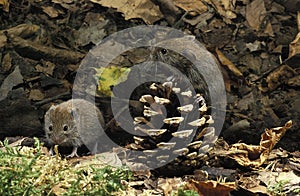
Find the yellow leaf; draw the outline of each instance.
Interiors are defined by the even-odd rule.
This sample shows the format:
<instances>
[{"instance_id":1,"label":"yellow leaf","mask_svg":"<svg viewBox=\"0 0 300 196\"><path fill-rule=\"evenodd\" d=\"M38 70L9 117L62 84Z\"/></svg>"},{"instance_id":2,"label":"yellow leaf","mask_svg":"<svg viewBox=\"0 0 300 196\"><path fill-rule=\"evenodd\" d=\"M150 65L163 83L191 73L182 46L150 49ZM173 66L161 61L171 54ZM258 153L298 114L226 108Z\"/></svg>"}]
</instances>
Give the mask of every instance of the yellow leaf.
<instances>
[{"instance_id":1,"label":"yellow leaf","mask_svg":"<svg viewBox=\"0 0 300 196\"><path fill-rule=\"evenodd\" d=\"M110 67L100 68L96 69L97 73L96 72L96 77L97 77L99 82L98 85L98 90L105 95L110 96L114 95L113 94L113 92L111 90L111 86L114 86L126 80L130 71L130 68L114 66L108 66Z\"/></svg>"}]
</instances>

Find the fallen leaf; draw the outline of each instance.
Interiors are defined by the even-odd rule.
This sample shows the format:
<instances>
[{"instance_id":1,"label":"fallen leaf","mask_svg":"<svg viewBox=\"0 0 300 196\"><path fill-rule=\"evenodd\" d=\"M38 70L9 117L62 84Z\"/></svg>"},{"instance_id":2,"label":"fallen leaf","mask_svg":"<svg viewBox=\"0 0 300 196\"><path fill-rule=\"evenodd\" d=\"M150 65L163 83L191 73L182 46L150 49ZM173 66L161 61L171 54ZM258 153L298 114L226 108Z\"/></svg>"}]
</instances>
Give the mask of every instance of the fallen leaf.
<instances>
[{"instance_id":1,"label":"fallen leaf","mask_svg":"<svg viewBox=\"0 0 300 196\"><path fill-rule=\"evenodd\" d=\"M261 50L261 46L266 44L263 42L261 42L257 40L255 42L251 43L246 43L246 47L250 50L250 52L258 51Z\"/></svg>"},{"instance_id":2,"label":"fallen leaf","mask_svg":"<svg viewBox=\"0 0 300 196\"><path fill-rule=\"evenodd\" d=\"M282 127L278 127L270 129L266 129L264 133L261 136L261 138L260 145L248 145L244 143L240 143L234 144L231 146L228 152L228 156L233 159L240 165L247 167L258 167L262 165L267 159L269 154L273 148L277 143L283 136L287 130L291 128L292 124L292 121L290 120Z\"/></svg>"},{"instance_id":3,"label":"fallen leaf","mask_svg":"<svg viewBox=\"0 0 300 196\"><path fill-rule=\"evenodd\" d=\"M37 72L39 72L43 73L48 76L50 75L51 77L53 74L53 72L56 66L55 65L55 64L48 61L44 62L43 61L44 66L41 66L39 63L35 68Z\"/></svg>"},{"instance_id":4,"label":"fallen leaf","mask_svg":"<svg viewBox=\"0 0 300 196\"><path fill-rule=\"evenodd\" d=\"M209 180L211 181L199 181L191 180L187 183L186 187L190 189L195 190L199 195L208 196L226 196L230 195L230 192L236 189L236 187L235 182L220 182Z\"/></svg>"},{"instance_id":5,"label":"fallen leaf","mask_svg":"<svg viewBox=\"0 0 300 196\"><path fill-rule=\"evenodd\" d=\"M298 33L300 30L300 12L297 12L297 21Z\"/></svg>"},{"instance_id":6,"label":"fallen leaf","mask_svg":"<svg viewBox=\"0 0 300 196\"><path fill-rule=\"evenodd\" d=\"M222 16L223 21L227 23L227 24L231 24L232 23L231 19L233 19L237 17L236 13L234 12L235 8L235 4L236 0L205 0L205 2L211 5L215 9L218 14Z\"/></svg>"},{"instance_id":7,"label":"fallen leaf","mask_svg":"<svg viewBox=\"0 0 300 196\"><path fill-rule=\"evenodd\" d=\"M287 85L288 85L292 87L300 87L300 75L293 77L289 79L288 78Z\"/></svg>"},{"instance_id":8,"label":"fallen leaf","mask_svg":"<svg viewBox=\"0 0 300 196\"><path fill-rule=\"evenodd\" d=\"M295 71L290 67L287 65L281 65L281 66L277 68L268 75L259 86L258 88L263 92L266 92L274 90L281 85L287 83L288 80L294 76L297 75L296 71Z\"/></svg>"},{"instance_id":9,"label":"fallen leaf","mask_svg":"<svg viewBox=\"0 0 300 196\"><path fill-rule=\"evenodd\" d=\"M8 94L12 89L13 87L18 85L22 83L23 83L23 76L22 76L20 71L19 66L16 66L13 72L8 75L4 80L0 88L0 101L6 98Z\"/></svg>"},{"instance_id":10,"label":"fallen leaf","mask_svg":"<svg viewBox=\"0 0 300 196\"><path fill-rule=\"evenodd\" d=\"M163 17L162 13L160 12L159 7L152 3L152 1L146 0L129 0L125 1L113 0L91 0L91 2L98 4L99 4L105 7L116 8L118 12L122 12L125 16L125 20L128 20L134 18L140 18L144 20L147 24L152 24Z\"/></svg>"},{"instance_id":11,"label":"fallen leaf","mask_svg":"<svg viewBox=\"0 0 300 196\"><path fill-rule=\"evenodd\" d=\"M16 37L27 38L31 36L37 35L40 31L41 30L39 26L31 24L21 24L16 26L15 26L8 29L2 30L0 30L0 37L6 33L10 36L12 37Z\"/></svg>"},{"instance_id":12,"label":"fallen leaf","mask_svg":"<svg viewBox=\"0 0 300 196\"><path fill-rule=\"evenodd\" d=\"M208 10L206 5L201 1L197 0L184 0L186 1L178 0L174 0L174 4L178 7L186 11L187 13L188 11L190 15L196 15L201 14L207 11Z\"/></svg>"},{"instance_id":13,"label":"fallen leaf","mask_svg":"<svg viewBox=\"0 0 300 196\"><path fill-rule=\"evenodd\" d=\"M267 21L265 26L264 33L268 34L270 36L274 36L273 26L272 25L270 21Z\"/></svg>"},{"instance_id":14,"label":"fallen leaf","mask_svg":"<svg viewBox=\"0 0 300 196\"><path fill-rule=\"evenodd\" d=\"M12 59L9 53L8 53L4 55L2 60L2 64L1 68L3 72L6 72L10 70L12 66Z\"/></svg>"},{"instance_id":15,"label":"fallen leaf","mask_svg":"<svg viewBox=\"0 0 300 196\"><path fill-rule=\"evenodd\" d=\"M267 13L265 6L264 0L255 0L248 4L247 3L246 10L246 19L250 27L252 27L254 30L259 31L261 26L262 22L264 22L264 19Z\"/></svg>"},{"instance_id":16,"label":"fallen leaf","mask_svg":"<svg viewBox=\"0 0 300 196\"><path fill-rule=\"evenodd\" d=\"M0 33L0 49L4 47L5 46L7 41L7 37L5 35L1 35Z\"/></svg>"},{"instance_id":17,"label":"fallen leaf","mask_svg":"<svg viewBox=\"0 0 300 196\"><path fill-rule=\"evenodd\" d=\"M226 68L225 69L230 71L233 75L240 79L242 79L248 86L249 84L247 80L246 80L241 72L227 57L217 48L216 49L217 56L222 66Z\"/></svg>"},{"instance_id":18,"label":"fallen leaf","mask_svg":"<svg viewBox=\"0 0 300 196\"><path fill-rule=\"evenodd\" d=\"M299 54L300 52L300 33L298 33L293 41L290 43L289 48L289 56L288 60L289 59L297 54Z\"/></svg>"},{"instance_id":19,"label":"fallen leaf","mask_svg":"<svg viewBox=\"0 0 300 196\"><path fill-rule=\"evenodd\" d=\"M0 0L0 7L1 7L3 11L8 12L9 12L9 6L10 4L8 0Z\"/></svg>"},{"instance_id":20,"label":"fallen leaf","mask_svg":"<svg viewBox=\"0 0 300 196\"><path fill-rule=\"evenodd\" d=\"M60 10L55 8L52 6L41 6L44 13L45 13L51 18L55 18L59 16L59 15L63 13L64 12Z\"/></svg>"},{"instance_id":21,"label":"fallen leaf","mask_svg":"<svg viewBox=\"0 0 300 196\"><path fill-rule=\"evenodd\" d=\"M278 54L282 54L283 46L284 45L277 45L279 46L275 46L277 47L273 49L272 52L273 53Z\"/></svg>"},{"instance_id":22,"label":"fallen leaf","mask_svg":"<svg viewBox=\"0 0 300 196\"><path fill-rule=\"evenodd\" d=\"M214 15L213 13L207 11L207 12L204 13L199 15L192 18L191 19L187 17L183 17L183 21L192 25L192 26L196 25L198 25L196 26L200 28L200 27L205 26L207 25L207 21L211 19Z\"/></svg>"},{"instance_id":23,"label":"fallen leaf","mask_svg":"<svg viewBox=\"0 0 300 196\"><path fill-rule=\"evenodd\" d=\"M280 172L262 171L264 172L259 172L259 174L258 179L269 188L278 186L279 182L283 187L281 188L284 190L288 190L289 192L289 193L293 193L294 190L299 189L300 179L300 177L296 175L293 171L285 172ZM289 196L288 192L285 193Z\"/></svg>"},{"instance_id":24,"label":"fallen leaf","mask_svg":"<svg viewBox=\"0 0 300 196\"><path fill-rule=\"evenodd\" d=\"M150 178L151 174L150 168L146 165L142 163L134 162L130 162L125 160L125 162L124 160L126 166L132 171L133 171L134 176L146 176L144 177Z\"/></svg>"},{"instance_id":25,"label":"fallen leaf","mask_svg":"<svg viewBox=\"0 0 300 196\"><path fill-rule=\"evenodd\" d=\"M243 195L269 195L267 191L267 187L262 185L260 182L260 180L258 180L256 175L242 175L239 177L239 181L238 188L239 190L243 190ZM248 193L250 194L247 194Z\"/></svg>"},{"instance_id":26,"label":"fallen leaf","mask_svg":"<svg viewBox=\"0 0 300 196\"><path fill-rule=\"evenodd\" d=\"M251 109L251 104L252 106L255 102L255 99L253 94L252 92L248 94L244 96L243 95L243 99L240 99L237 104L236 107L239 108L240 111L250 111Z\"/></svg>"},{"instance_id":27,"label":"fallen leaf","mask_svg":"<svg viewBox=\"0 0 300 196\"><path fill-rule=\"evenodd\" d=\"M110 67L96 69L96 73L97 72L95 76L97 77L99 82L98 85L98 90L102 93L108 96L112 96L113 94L112 90L111 92L111 87L120 83L126 80L130 71L130 68L124 68L117 66L108 66Z\"/></svg>"},{"instance_id":28,"label":"fallen leaf","mask_svg":"<svg viewBox=\"0 0 300 196\"><path fill-rule=\"evenodd\" d=\"M62 3L70 4L74 2L74 0L52 0L53 3L61 3L64 4Z\"/></svg>"},{"instance_id":29,"label":"fallen leaf","mask_svg":"<svg viewBox=\"0 0 300 196\"><path fill-rule=\"evenodd\" d=\"M180 187L181 187L186 183L181 179L183 178L159 178L157 184L158 182L157 188L163 191L164 195L168 196L175 195Z\"/></svg>"},{"instance_id":30,"label":"fallen leaf","mask_svg":"<svg viewBox=\"0 0 300 196\"><path fill-rule=\"evenodd\" d=\"M77 3L74 2L74 0L52 0L50 1L56 4L58 4L62 7L66 9L74 12L78 10Z\"/></svg>"},{"instance_id":31,"label":"fallen leaf","mask_svg":"<svg viewBox=\"0 0 300 196\"><path fill-rule=\"evenodd\" d=\"M33 89L30 91L29 98L30 100L39 101L44 99L44 94L38 89Z\"/></svg>"},{"instance_id":32,"label":"fallen leaf","mask_svg":"<svg viewBox=\"0 0 300 196\"><path fill-rule=\"evenodd\" d=\"M85 23L82 24L78 31L76 31L74 35L75 39L77 45L81 46L85 46L91 43L96 44L97 44L107 35L106 32L105 27L108 23L108 20L105 20L100 14L96 13L88 13L85 19Z\"/></svg>"}]
</instances>

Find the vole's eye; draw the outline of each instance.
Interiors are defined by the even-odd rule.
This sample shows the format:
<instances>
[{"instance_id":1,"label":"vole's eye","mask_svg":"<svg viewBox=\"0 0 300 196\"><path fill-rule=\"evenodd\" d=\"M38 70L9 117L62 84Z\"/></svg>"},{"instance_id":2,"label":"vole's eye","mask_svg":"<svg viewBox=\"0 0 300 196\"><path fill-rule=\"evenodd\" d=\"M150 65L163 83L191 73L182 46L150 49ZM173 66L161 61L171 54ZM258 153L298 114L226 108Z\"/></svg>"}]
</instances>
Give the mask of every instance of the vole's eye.
<instances>
[{"instance_id":1,"label":"vole's eye","mask_svg":"<svg viewBox=\"0 0 300 196\"><path fill-rule=\"evenodd\" d=\"M67 131L68 130L68 126L66 125L64 125L63 128L64 131Z\"/></svg>"},{"instance_id":2,"label":"vole's eye","mask_svg":"<svg viewBox=\"0 0 300 196\"><path fill-rule=\"evenodd\" d=\"M48 128L50 130L48 131L53 131L53 125L51 123Z\"/></svg>"},{"instance_id":3,"label":"vole's eye","mask_svg":"<svg viewBox=\"0 0 300 196\"><path fill-rule=\"evenodd\" d=\"M160 53L161 52L164 56L167 52L167 50L166 49L161 49Z\"/></svg>"}]
</instances>

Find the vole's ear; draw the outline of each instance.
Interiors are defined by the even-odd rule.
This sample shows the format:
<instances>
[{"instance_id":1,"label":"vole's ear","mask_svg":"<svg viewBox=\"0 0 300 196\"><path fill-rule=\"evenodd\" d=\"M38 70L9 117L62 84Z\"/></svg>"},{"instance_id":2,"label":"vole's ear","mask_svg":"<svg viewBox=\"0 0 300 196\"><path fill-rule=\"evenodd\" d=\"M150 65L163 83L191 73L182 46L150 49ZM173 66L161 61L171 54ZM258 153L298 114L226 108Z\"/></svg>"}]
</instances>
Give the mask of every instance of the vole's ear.
<instances>
[{"instance_id":1,"label":"vole's ear","mask_svg":"<svg viewBox=\"0 0 300 196\"><path fill-rule=\"evenodd\" d=\"M58 106L52 105L45 114L45 119L49 119L50 120L51 119L51 115L56 108Z\"/></svg>"},{"instance_id":2,"label":"vole's ear","mask_svg":"<svg viewBox=\"0 0 300 196\"><path fill-rule=\"evenodd\" d=\"M56 109L57 106L55 105L51 105L51 106L47 112L47 114L49 114Z\"/></svg>"},{"instance_id":3,"label":"vole's ear","mask_svg":"<svg viewBox=\"0 0 300 196\"><path fill-rule=\"evenodd\" d=\"M49 111L51 111L55 110L57 106L55 105L51 105L51 108L50 106Z\"/></svg>"},{"instance_id":4,"label":"vole's ear","mask_svg":"<svg viewBox=\"0 0 300 196\"><path fill-rule=\"evenodd\" d=\"M78 112L78 108L75 108L73 107L68 110L68 111L74 119L75 118L76 118Z\"/></svg>"}]
</instances>

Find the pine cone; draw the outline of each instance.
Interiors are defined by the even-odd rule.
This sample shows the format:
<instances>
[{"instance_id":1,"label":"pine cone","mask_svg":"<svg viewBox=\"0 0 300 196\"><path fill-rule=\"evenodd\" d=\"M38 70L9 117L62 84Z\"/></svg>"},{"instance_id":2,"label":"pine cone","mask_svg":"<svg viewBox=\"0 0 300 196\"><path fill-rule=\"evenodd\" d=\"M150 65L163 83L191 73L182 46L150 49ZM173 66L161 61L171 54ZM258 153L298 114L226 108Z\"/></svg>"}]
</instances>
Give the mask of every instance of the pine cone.
<instances>
[{"instance_id":1,"label":"pine cone","mask_svg":"<svg viewBox=\"0 0 300 196\"><path fill-rule=\"evenodd\" d=\"M158 26L149 26L132 28L113 35L88 54L83 63L81 71L92 66L99 68L104 67L122 52L144 49L151 56L143 61L133 58L128 58L128 62L133 62L127 80L113 87L114 97L111 97L111 103L108 117L112 114L114 123L107 132L108 136L118 145L126 146L132 150L134 160L147 164L151 168L157 168L165 165L168 169L183 167L197 166L201 165L207 151L211 149L216 137L222 126L225 114L226 100L222 75L212 54L207 51L203 45L198 42L194 36L186 35L180 31ZM84 85L75 86L75 93L83 91L83 96L88 86ZM211 125L213 121L209 114L213 114L215 123ZM78 84L84 84L80 80ZM131 117L134 117L134 125ZM134 153L135 150L142 153ZM126 64L120 63L121 66Z\"/></svg>"},{"instance_id":2,"label":"pine cone","mask_svg":"<svg viewBox=\"0 0 300 196\"><path fill-rule=\"evenodd\" d=\"M142 95L139 100L144 106L143 114L134 118L135 129L136 133L133 137L134 142L127 145L127 148L137 151L142 151L143 155L134 158L134 161L143 163L147 165L151 168L156 168L160 165L167 172L178 170L185 171L196 167L202 165L208 151L212 149L213 145L217 138L214 127L210 126L214 122L211 116L207 114L209 109L206 105L206 102L202 95L193 93L192 91L182 91L171 82L166 82L162 84L155 83L149 84L149 94Z\"/></svg>"}]
</instances>

